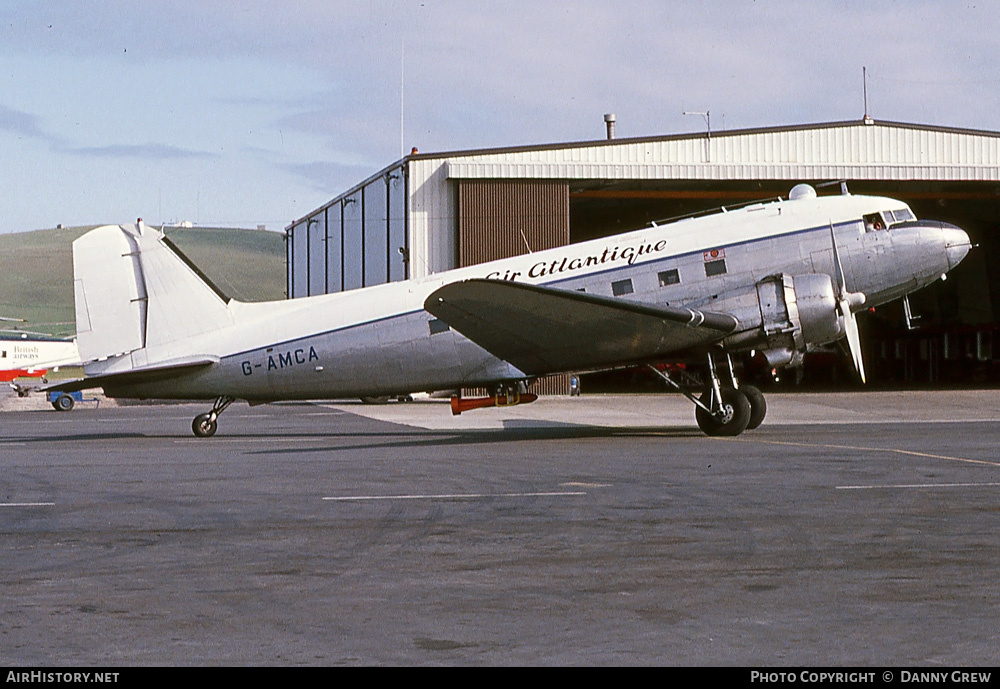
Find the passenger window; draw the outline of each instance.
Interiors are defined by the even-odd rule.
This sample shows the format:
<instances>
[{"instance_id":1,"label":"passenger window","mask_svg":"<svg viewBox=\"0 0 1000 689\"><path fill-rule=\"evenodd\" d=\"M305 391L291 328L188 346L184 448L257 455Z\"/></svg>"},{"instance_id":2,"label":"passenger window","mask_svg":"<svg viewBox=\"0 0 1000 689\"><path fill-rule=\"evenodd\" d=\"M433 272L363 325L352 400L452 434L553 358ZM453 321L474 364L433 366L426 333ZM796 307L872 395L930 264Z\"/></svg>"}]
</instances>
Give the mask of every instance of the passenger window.
<instances>
[{"instance_id":1,"label":"passenger window","mask_svg":"<svg viewBox=\"0 0 1000 689\"><path fill-rule=\"evenodd\" d=\"M668 271L658 272L659 284L662 287L670 285L679 284L680 280L678 270L674 269Z\"/></svg>"},{"instance_id":2,"label":"passenger window","mask_svg":"<svg viewBox=\"0 0 1000 689\"><path fill-rule=\"evenodd\" d=\"M727 273L727 269L725 259L721 259L705 262L705 272L707 277L722 275Z\"/></svg>"},{"instance_id":3,"label":"passenger window","mask_svg":"<svg viewBox=\"0 0 1000 689\"><path fill-rule=\"evenodd\" d=\"M617 281L612 283L612 292L614 296L622 296L633 293L633 287L631 279L627 279L625 280Z\"/></svg>"}]
</instances>

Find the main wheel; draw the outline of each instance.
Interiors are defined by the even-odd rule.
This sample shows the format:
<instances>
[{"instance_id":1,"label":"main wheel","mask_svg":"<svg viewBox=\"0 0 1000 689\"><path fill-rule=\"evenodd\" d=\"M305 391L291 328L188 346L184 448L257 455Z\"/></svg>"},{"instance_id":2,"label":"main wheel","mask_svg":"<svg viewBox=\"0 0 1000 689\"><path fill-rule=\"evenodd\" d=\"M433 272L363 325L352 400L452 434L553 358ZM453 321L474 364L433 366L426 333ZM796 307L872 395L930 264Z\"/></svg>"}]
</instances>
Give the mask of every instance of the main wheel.
<instances>
[{"instance_id":1,"label":"main wheel","mask_svg":"<svg viewBox=\"0 0 1000 689\"><path fill-rule=\"evenodd\" d=\"M760 426L766 416L767 408L765 397L759 388L751 385L743 385L738 389L748 398L751 409L747 430L753 430Z\"/></svg>"},{"instance_id":2,"label":"main wheel","mask_svg":"<svg viewBox=\"0 0 1000 689\"><path fill-rule=\"evenodd\" d=\"M700 407L696 407L696 421L703 432L710 436L737 436L745 430L750 419L751 409L750 401L742 391L732 388L722 388L722 415L711 414ZM699 400L708 407L711 399L711 392L707 392Z\"/></svg>"},{"instance_id":3,"label":"main wheel","mask_svg":"<svg viewBox=\"0 0 1000 689\"><path fill-rule=\"evenodd\" d=\"M367 405L380 405L387 404L390 400L390 396L365 396L360 398L361 402Z\"/></svg>"},{"instance_id":4,"label":"main wheel","mask_svg":"<svg viewBox=\"0 0 1000 689\"><path fill-rule=\"evenodd\" d=\"M192 429L195 435L199 437L211 437L217 431L217 421L212 419L212 415L208 412L195 417L192 424Z\"/></svg>"},{"instance_id":5,"label":"main wheel","mask_svg":"<svg viewBox=\"0 0 1000 689\"><path fill-rule=\"evenodd\" d=\"M53 407L58 411L69 411L73 409L74 403L73 397L67 394L62 394L52 402Z\"/></svg>"}]
</instances>

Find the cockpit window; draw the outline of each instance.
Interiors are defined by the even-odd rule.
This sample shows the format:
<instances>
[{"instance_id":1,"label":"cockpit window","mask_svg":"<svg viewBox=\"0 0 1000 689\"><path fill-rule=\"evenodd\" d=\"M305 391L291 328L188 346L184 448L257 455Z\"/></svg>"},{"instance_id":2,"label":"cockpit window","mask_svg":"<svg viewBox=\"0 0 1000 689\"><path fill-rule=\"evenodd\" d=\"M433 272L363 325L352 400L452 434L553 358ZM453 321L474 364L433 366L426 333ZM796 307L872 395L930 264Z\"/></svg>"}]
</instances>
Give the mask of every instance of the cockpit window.
<instances>
[{"instance_id":1,"label":"cockpit window","mask_svg":"<svg viewBox=\"0 0 1000 689\"><path fill-rule=\"evenodd\" d=\"M886 229L886 224L881 215L877 213L871 213L873 214L864 215L863 218L866 232L882 230Z\"/></svg>"},{"instance_id":2,"label":"cockpit window","mask_svg":"<svg viewBox=\"0 0 1000 689\"><path fill-rule=\"evenodd\" d=\"M864 223L866 232L885 230L895 224L906 222L915 221L916 218L910 209L905 208L892 211L888 210L878 213L872 213L863 216Z\"/></svg>"}]
</instances>

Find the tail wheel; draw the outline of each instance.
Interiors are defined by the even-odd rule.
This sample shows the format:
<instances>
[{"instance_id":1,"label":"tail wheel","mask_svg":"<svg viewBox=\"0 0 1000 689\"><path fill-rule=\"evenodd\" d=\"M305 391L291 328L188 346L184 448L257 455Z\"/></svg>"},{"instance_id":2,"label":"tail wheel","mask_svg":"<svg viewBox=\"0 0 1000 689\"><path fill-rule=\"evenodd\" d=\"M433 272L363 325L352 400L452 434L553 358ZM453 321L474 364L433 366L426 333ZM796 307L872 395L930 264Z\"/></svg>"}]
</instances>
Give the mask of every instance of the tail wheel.
<instances>
[{"instance_id":1,"label":"tail wheel","mask_svg":"<svg viewBox=\"0 0 1000 689\"><path fill-rule=\"evenodd\" d=\"M195 417L192 424L192 429L195 435L199 437L210 437L214 435L217 429L217 421L213 418L213 414L209 413L204 413Z\"/></svg>"},{"instance_id":2,"label":"tail wheel","mask_svg":"<svg viewBox=\"0 0 1000 689\"><path fill-rule=\"evenodd\" d=\"M760 426L766 416L767 408L766 401L763 394L759 388L751 385L741 385L739 389L749 400L751 410L747 430L753 430Z\"/></svg>"},{"instance_id":3,"label":"tail wheel","mask_svg":"<svg viewBox=\"0 0 1000 689\"><path fill-rule=\"evenodd\" d=\"M192 429L195 435L199 437L210 437L215 434L217 427L217 422L219 415L235 401L235 398L224 395L216 398L212 411L207 413L201 414L195 417L192 423Z\"/></svg>"},{"instance_id":4,"label":"tail wheel","mask_svg":"<svg viewBox=\"0 0 1000 689\"><path fill-rule=\"evenodd\" d=\"M721 390L722 401L716 413L709 413L700 407L696 407L696 421L703 432L710 436L735 436L747 429L751 414L751 405L747 396L740 390L728 387ZM699 399L703 404L712 408L712 392L707 392Z\"/></svg>"}]
</instances>

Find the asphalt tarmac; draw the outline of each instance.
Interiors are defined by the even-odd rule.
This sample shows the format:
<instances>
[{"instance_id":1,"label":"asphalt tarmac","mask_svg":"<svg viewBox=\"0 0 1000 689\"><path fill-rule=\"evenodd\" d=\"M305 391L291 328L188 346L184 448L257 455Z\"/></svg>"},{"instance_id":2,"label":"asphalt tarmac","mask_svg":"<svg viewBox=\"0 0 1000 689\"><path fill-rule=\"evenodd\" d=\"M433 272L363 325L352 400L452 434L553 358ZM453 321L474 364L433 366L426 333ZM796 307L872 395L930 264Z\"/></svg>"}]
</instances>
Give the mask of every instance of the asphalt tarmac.
<instances>
[{"instance_id":1,"label":"asphalt tarmac","mask_svg":"<svg viewBox=\"0 0 1000 689\"><path fill-rule=\"evenodd\" d=\"M445 404L431 401L373 407L351 404L232 405L211 440L191 436L190 422L207 404L119 407L84 403L71 412L27 411L0 413L1 665L12 666L245 665L742 665L755 667L827 665L996 665L1000 660L1000 429L1000 392L773 395L764 426L733 439L706 438L694 426L690 404L675 396L561 398L505 410L483 410L452 418Z\"/></svg>"}]
</instances>

